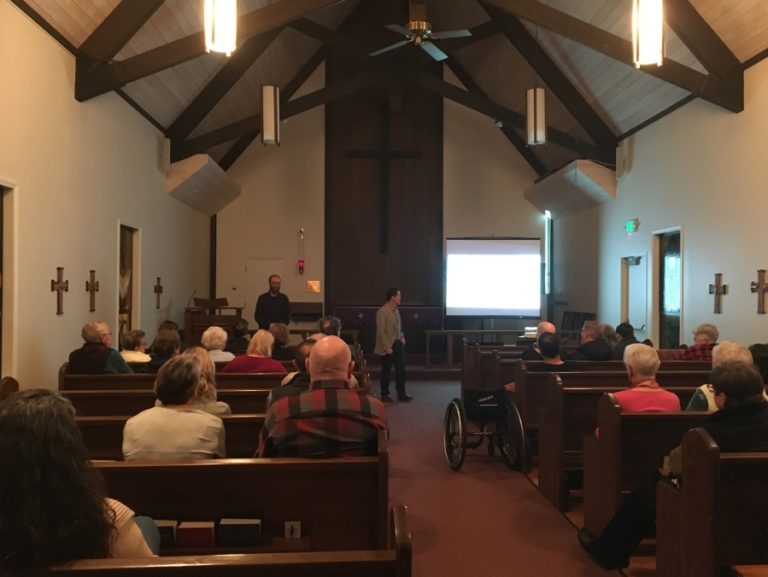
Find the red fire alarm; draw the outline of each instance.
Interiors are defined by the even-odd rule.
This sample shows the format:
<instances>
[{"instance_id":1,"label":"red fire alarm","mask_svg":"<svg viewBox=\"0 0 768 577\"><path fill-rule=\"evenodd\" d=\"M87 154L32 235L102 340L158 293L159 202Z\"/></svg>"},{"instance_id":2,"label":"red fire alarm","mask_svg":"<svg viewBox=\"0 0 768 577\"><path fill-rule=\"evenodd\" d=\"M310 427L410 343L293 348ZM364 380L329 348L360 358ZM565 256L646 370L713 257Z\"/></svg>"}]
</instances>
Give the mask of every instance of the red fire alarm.
<instances>
[{"instance_id":1,"label":"red fire alarm","mask_svg":"<svg viewBox=\"0 0 768 577\"><path fill-rule=\"evenodd\" d=\"M297 264L298 268L298 272L301 274L305 273L304 272L305 261L303 260L298 260Z\"/></svg>"}]
</instances>

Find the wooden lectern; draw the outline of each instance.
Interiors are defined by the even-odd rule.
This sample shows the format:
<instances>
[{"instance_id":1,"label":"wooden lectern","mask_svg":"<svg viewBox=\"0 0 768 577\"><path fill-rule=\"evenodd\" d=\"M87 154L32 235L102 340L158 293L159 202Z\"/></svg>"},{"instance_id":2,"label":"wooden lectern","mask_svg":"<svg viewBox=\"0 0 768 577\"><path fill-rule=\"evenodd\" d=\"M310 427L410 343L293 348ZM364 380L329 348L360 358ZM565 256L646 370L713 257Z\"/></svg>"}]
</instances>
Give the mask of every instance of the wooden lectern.
<instances>
[{"instance_id":1,"label":"wooden lectern","mask_svg":"<svg viewBox=\"0 0 768 577\"><path fill-rule=\"evenodd\" d=\"M209 327L214 325L222 327L230 334L232 328L241 318L242 307L229 307L227 298L204 299L194 298L194 307L190 307L185 310L185 347L200 346L202 333Z\"/></svg>"}]
</instances>

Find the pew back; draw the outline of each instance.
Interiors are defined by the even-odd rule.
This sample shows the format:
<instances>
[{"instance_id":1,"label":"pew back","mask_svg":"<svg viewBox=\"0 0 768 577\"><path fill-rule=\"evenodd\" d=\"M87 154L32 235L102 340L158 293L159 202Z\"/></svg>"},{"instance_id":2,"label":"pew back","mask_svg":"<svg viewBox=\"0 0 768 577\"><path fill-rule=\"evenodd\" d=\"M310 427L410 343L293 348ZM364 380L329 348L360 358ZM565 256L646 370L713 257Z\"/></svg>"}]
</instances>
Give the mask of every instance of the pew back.
<instances>
[{"instance_id":1,"label":"pew back","mask_svg":"<svg viewBox=\"0 0 768 577\"><path fill-rule=\"evenodd\" d=\"M304 577L356 577L363 575L370 577L411 577L412 552L411 541L406 519L406 507L399 505L392 508L392 533L387 548L352 551L320 551L293 553L275 553L224 555L193 555L147 559L119 559L85 560L48 570L24 572L20 577L50 577L56 575L63 577L115 577L127 575L142 577L248 577L255 575L262 577L283 577L300 574Z\"/></svg>"},{"instance_id":2,"label":"pew back","mask_svg":"<svg viewBox=\"0 0 768 577\"><path fill-rule=\"evenodd\" d=\"M125 423L129 416L77 416L76 421L91 459L122 460L122 436ZM240 414L221 417L225 430L226 453L229 458L245 458L252 457L258 449L259 439L264 423L265 414Z\"/></svg>"},{"instance_id":3,"label":"pew back","mask_svg":"<svg viewBox=\"0 0 768 577\"><path fill-rule=\"evenodd\" d=\"M657 574L661 577L719 577L722 566L768 564L768 552L765 538L768 525L768 496L765 491L768 481L768 452L722 453L707 431L699 428L687 432L683 439L683 460L682 485L678 489L665 480L657 484Z\"/></svg>"},{"instance_id":4,"label":"pew back","mask_svg":"<svg viewBox=\"0 0 768 577\"><path fill-rule=\"evenodd\" d=\"M283 458L277 459L229 459L189 461L97 462L94 467L104 476L108 495L126 504L137 513L160 519L195 520L215 520L225 517L253 517L262 519L263 544L268 545L284 536L286 521L301 521L302 538L309 538L312 550L373 549L387 547L388 455L386 434L383 430L379 437L379 455L370 457L351 457L324 459Z\"/></svg>"},{"instance_id":5,"label":"pew back","mask_svg":"<svg viewBox=\"0 0 768 577\"><path fill-rule=\"evenodd\" d=\"M81 390L63 391L62 395L69 399L77 411L78 415L89 416L134 415L155 405L156 399L153 390L106 390ZM222 389L217 392L218 400L228 403L233 414L250 413L262 413L266 411L266 400L272 388L249 389Z\"/></svg>"},{"instance_id":6,"label":"pew back","mask_svg":"<svg viewBox=\"0 0 768 577\"><path fill-rule=\"evenodd\" d=\"M701 424L709 414L704 412L686 412L664 413L647 412L623 413L613 394L606 393L598 400L598 420L599 436L587 435L584 439L584 526L595 534L599 534L620 506L623 492L629 491L642 484L655 482L657 468L661 465L665 456L680 443L685 432Z\"/></svg>"}]
</instances>

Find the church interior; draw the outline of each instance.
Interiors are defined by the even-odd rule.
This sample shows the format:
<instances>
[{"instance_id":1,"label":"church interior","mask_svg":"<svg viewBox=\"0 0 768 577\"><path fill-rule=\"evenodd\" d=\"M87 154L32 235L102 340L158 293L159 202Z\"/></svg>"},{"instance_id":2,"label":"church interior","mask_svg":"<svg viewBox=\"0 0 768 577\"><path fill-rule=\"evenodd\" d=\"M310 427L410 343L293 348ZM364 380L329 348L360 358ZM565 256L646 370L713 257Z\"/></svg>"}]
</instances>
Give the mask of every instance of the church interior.
<instances>
[{"instance_id":1,"label":"church interior","mask_svg":"<svg viewBox=\"0 0 768 577\"><path fill-rule=\"evenodd\" d=\"M116 331L142 327L151 339L160 322L171 320L183 327L193 299L223 299L249 320L270 274L278 274L294 307L294 333L307 332L321 315L336 314L359 335L376 377L370 313L382 305L386 287L401 288L403 315L409 314L409 362L418 364L445 362L446 340L425 338L425 331L520 331L544 318L562 326L572 314L587 314L611 326L630 320L638 336L670 349L689 342L699 323L717 324L721 338L746 344L768 342L764 301L768 255L763 256L768 116L768 1L665 0L662 63L634 66L630 0L238 0L238 43L231 55L205 50L202 0L0 0L0 280L0 368L26 388L57 388L59 367L79 344L82 324L103 319ZM445 406L456 392L424 381L414 388L416 403L393 407L390 423L413 435L431 435L411 450L402 435L392 438L390 494L413 508L414 574L465 574L473 569L456 555L458 534L478 531L480 546L504 552L508 533L522 533L509 547L521 556L519 575L602 575L578 548L572 525L544 500L527 479L481 457L470 462L471 472L449 477L437 442ZM501 238L542 240L541 311L537 318L446 316L446 240ZM451 489L468 496L454 519L445 508ZM525 502L513 513L495 511L495 503L518 496ZM497 574L500 560L486 561L482 573ZM630 567L633 576L656 574L642 565ZM434 422L423 429L412 422L428 414ZM539 529L526 524L530 515L543 519ZM432 557L417 558L419 545L431 550ZM488 278L472 278L480 293ZM486 535L478 511L489 514ZM430 483L445 490L431 494Z\"/></svg>"}]
</instances>

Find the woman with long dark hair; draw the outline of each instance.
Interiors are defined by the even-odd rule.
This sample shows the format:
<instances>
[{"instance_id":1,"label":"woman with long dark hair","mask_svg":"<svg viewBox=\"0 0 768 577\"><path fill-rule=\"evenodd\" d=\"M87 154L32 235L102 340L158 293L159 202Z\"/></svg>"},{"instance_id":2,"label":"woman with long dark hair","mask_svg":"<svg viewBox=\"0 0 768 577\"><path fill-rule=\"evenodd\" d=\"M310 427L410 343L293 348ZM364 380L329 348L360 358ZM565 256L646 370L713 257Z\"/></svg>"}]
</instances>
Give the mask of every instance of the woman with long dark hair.
<instances>
[{"instance_id":1,"label":"woman with long dark hair","mask_svg":"<svg viewBox=\"0 0 768 577\"><path fill-rule=\"evenodd\" d=\"M75 411L71 403L53 390L34 389L17 393L0 403L0 532L0 570L46 567L78 559L116 557L145 557L153 555L134 520L134 512L120 502L106 498L103 480L90 464L82 438L74 419Z\"/></svg>"}]
</instances>

